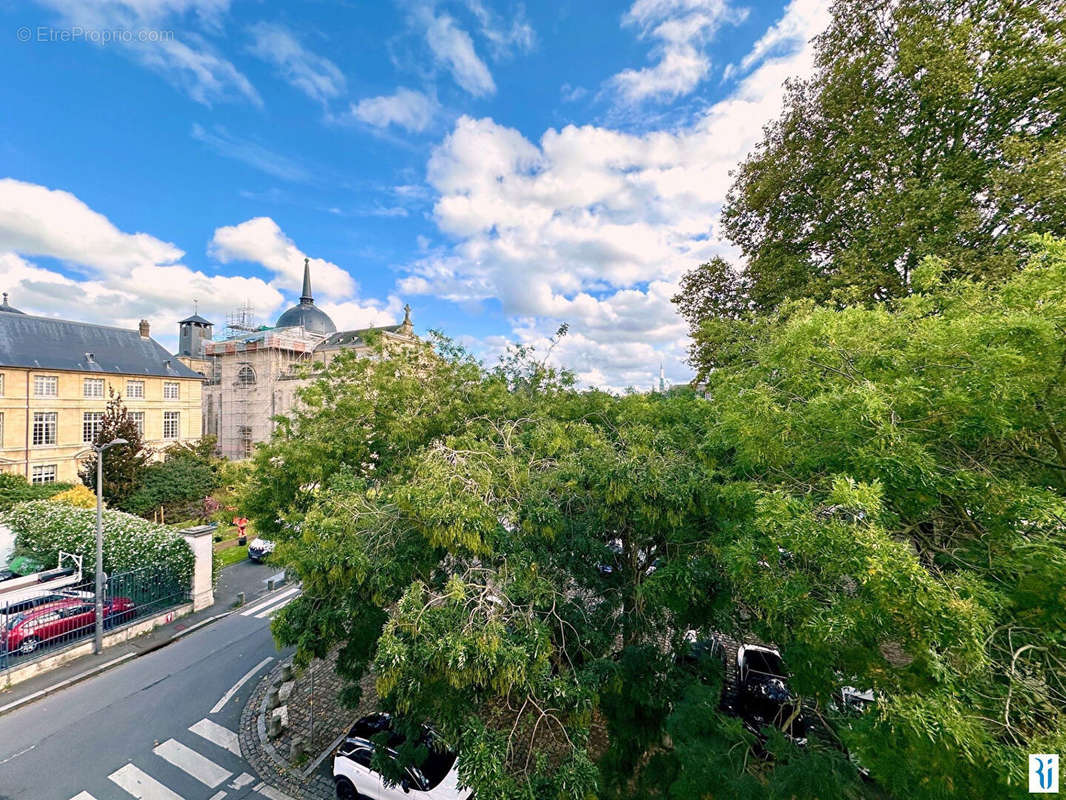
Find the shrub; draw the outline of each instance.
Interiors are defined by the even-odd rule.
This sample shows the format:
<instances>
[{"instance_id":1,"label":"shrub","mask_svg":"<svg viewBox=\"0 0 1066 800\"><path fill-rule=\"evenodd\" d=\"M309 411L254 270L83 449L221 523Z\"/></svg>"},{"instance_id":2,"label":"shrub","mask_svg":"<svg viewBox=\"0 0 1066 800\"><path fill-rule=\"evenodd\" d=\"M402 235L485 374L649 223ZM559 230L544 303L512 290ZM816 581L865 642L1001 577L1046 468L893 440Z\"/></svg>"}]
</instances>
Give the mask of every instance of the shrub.
<instances>
[{"instance_id":1,"label":"shrub","mask_svg":"<svg viewBox=\"0 0 1066 800\"><path fill-rule=\"evenodd\" d=\"M103 516L104 540L104 569L109 573L124 572L147 566L154 566L164 570L168 578L188 584L193 574L194 558L190 547L179 534L163 526L154 524L122 512L107 510ZM16 553L34 556L48 566L56 565L60 549L92 559L95 555L95 511L44 500L22 503L0 514L0 518L16 535Z\"/></svg>"},{"instance_id":2,"label":"shrub","mask_svg":"<svg viewBox=\"0 0 1066 800\"><path fill-rule=\"evenodd\" d=\"M95 509L96 505L96 495L88 488L82 485L77 485L53 495L50 500L55 503L60 503L84 509Z\"/></svg>"},{"instance_id":3,"label":"shrub","mask_svg":"<svg viewBox=\"0 0 1066 800\"><path fill-rule=\"evenodd\" d=\"M19 503L36 500L49 498L56 494L72 488L72 484L66 483L55 483L32 485L23 475L0 473L0 510L8 509Z\"/></svg>"},{"instance_id":4,"label":"shrub","mask_svg":"<svg viewBox=\"0 0 1066 800\"><path fill-rule=\"evenodd\" d=\"M152 464L145 470L137 489L122 504L124 510L141 515L149 515L162 505L165 509L169 518L180 510L193 514L198 511L203 497L211 493L216 484L216 478L213 470L208 464L190 457L179 457Z\"/></svg>"}]
</instances>

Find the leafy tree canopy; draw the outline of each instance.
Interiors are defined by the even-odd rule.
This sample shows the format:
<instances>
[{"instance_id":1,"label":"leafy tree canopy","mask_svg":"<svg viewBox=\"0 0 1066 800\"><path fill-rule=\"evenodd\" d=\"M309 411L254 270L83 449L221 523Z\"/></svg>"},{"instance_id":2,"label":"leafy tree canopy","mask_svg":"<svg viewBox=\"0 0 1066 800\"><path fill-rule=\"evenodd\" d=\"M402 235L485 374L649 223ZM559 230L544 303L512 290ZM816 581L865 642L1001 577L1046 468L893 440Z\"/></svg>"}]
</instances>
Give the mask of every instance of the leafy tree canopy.
<instances>
[{"instance_id":1,"label":"leafy tree canopy","mask_svg":"<svg viewBox=\"0 0 1066 800\"><path fill-rule=\"evenodd\" d=\"M1066 199L1061 180L1066 171L1066 11L1058 0L836 0L830 26L817 40L815 74L808 80L789 83L781 117L766 127L764 138L739 168L722 216L725 232L746 256L750 301L759 310L773 309L785 300L805 297L844 303L878 301L910 292L913 271L925 256L939 256L950 274L995 277L1008 275L1019 265L1019 242L1028 232L1066 234Z\"/></svg>"},{"instance_id":2,"label":"leafy tree canopy","mask_svg":"<svg viewBox=\"0 0 1066 800\"><path fill-rule=\"evenodd\" d=\"M106 444L119 438L126 440L127 444L113 446L105 452L103 464L103 499L109 505L122 508L124 502L136 489L151 458L151 451L144 443L139 427L128 411L120 395L111 389L103 419L92 442L96 446ZM79 475L84 485L95 492L97 480L96 452L92 452L82 462Z\"/></svg>"},{"instance_id":3,"label":"leafy tree canopy","mask_svg":"<svg viewBox=\"0 0 1066 800\"><path fill-rule=\"evenodd\" d=\"M724 785L737 797L1001 797L1024 786L1027 752L1059 752L1066 743L1066 448L1066 243L1043 238L1024 268L1002 285L962 278L941 260L927 259L914 271L915 294L877 307L793 304L746 333L749 358L711 373L705 393L617 396L579 391L524 352L487 371L456 348L422 346L384 360L340 358L305 391L305 404L259 453L247 503L280 540L279 553L303 579L304 593L275 619L275 634L306 658L340 647L339 667L354 700L359 677L372 668L386 708L435 722L460 752L460 770L481 795L504 798L711 797ZM689 630L777 643L818 725L805 749L772 732L764 745L717 707L720 670L681 666ZM845 716L830 700L842 685L874 688L877 708L858 717Z\"/></svg>"}]
</instances>

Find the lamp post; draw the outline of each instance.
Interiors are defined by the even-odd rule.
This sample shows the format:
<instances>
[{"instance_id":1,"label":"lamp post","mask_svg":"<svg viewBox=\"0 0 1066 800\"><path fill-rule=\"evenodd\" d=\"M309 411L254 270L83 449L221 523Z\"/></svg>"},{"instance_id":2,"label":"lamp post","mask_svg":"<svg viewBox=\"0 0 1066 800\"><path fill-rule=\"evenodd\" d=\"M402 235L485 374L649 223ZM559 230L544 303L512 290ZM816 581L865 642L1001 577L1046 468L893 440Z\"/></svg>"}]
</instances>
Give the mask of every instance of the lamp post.
<instances>
[{"instance_id":1,"label":"lamp post","mask_svg":"<svg viewBox=\"0 0 1066 800\"><path fill-rule=\"evenodd\" d=\"M96 585L95 600L95 630L94 653L99 654L102 650L103 628L103 538L102 515L102 496L103 474L102 468L104 452L111 447L129 443L124 438L116 438L110 442L100 445L93 445L92 449L96 452L97 480L96 548L95 581Z\"/></svg>"}]
</instances>

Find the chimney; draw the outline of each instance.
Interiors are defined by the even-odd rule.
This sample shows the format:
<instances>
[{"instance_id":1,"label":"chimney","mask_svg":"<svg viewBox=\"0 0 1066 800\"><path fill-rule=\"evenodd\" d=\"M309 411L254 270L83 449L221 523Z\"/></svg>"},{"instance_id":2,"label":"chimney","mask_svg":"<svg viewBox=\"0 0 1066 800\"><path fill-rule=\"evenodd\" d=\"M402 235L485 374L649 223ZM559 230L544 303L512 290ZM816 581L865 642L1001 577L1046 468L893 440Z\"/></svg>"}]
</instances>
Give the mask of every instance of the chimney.
<instances>
[{"instance_id":1,"label":"chimney","mask_svg":"<svg viewBox=\"0 0 1066 800\"><path fill-rule=\"evenodd\" d=\"M139 332L141 337L146 339L149 338L150 327L148 320L142 319L139 324Z\"/></svg>"}]
</instances>

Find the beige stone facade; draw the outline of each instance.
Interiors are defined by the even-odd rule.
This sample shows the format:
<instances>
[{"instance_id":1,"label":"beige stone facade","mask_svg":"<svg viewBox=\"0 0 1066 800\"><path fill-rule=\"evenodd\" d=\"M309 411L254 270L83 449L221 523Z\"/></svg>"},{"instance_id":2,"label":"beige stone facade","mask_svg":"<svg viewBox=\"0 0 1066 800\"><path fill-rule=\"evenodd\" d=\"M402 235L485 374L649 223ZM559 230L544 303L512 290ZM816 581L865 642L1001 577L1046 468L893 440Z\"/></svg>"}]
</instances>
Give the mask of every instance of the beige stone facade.
<instances>
[{"instance_id":1,"label":"beige stone facade","mask_svg":"<svg viewBox=\"0 0 1066 800\"><path fill-rule=\"evenodd\" d=\"M151 448L161 450L177 442L200 439L202 423L201 379L137 375L87 374L82 372L0 366L0 471L23 474L33 482L78 482L78 455L87 448L95 415L104 413L110 388L121 394L129 411L143 421L144 439Z\"/></svg>"},{"instance_id":2,"label":"beige stone facade","mask_svg":"<svg viewBox=\"0 0 1066 800\"><path fill-rule=\"evenodd\" d=\"M7 303L6 293L0 306L0 471L24 475L32 483L77 482L79 464L98 432L111 393L119 394L141 427L144 440L154 450L160 451L174 444L201 438L202 376L182 364L149 336L149 323L143 319L136 330L25 314Z\"/></svg>"},{"instance_id":3,"label":"beige stone facade","mask_svg":"<svg viewBox=\"0 0 1066 800\"><path fill-rule=\"evenodd\" d=\"M341 351L353 351L360 355L368 355L373 351L361 335L367 330L339 332L325 338L300 328L276 328L224 341L210 343L207 347L209 357L217 364L212 368L217 380L208 381L203 390L203 429L205 434L217 436L219 453L230 459L242 459L250 456L256 443L268 440L277 426L276 417L287 415L298 401L296 393L311 380L303 376L305 367L315 364L327 364ZM402 346L415 341L409 318L405 324L369 330L379 331L388 346Z\"/></svg>"}]
</instances>

